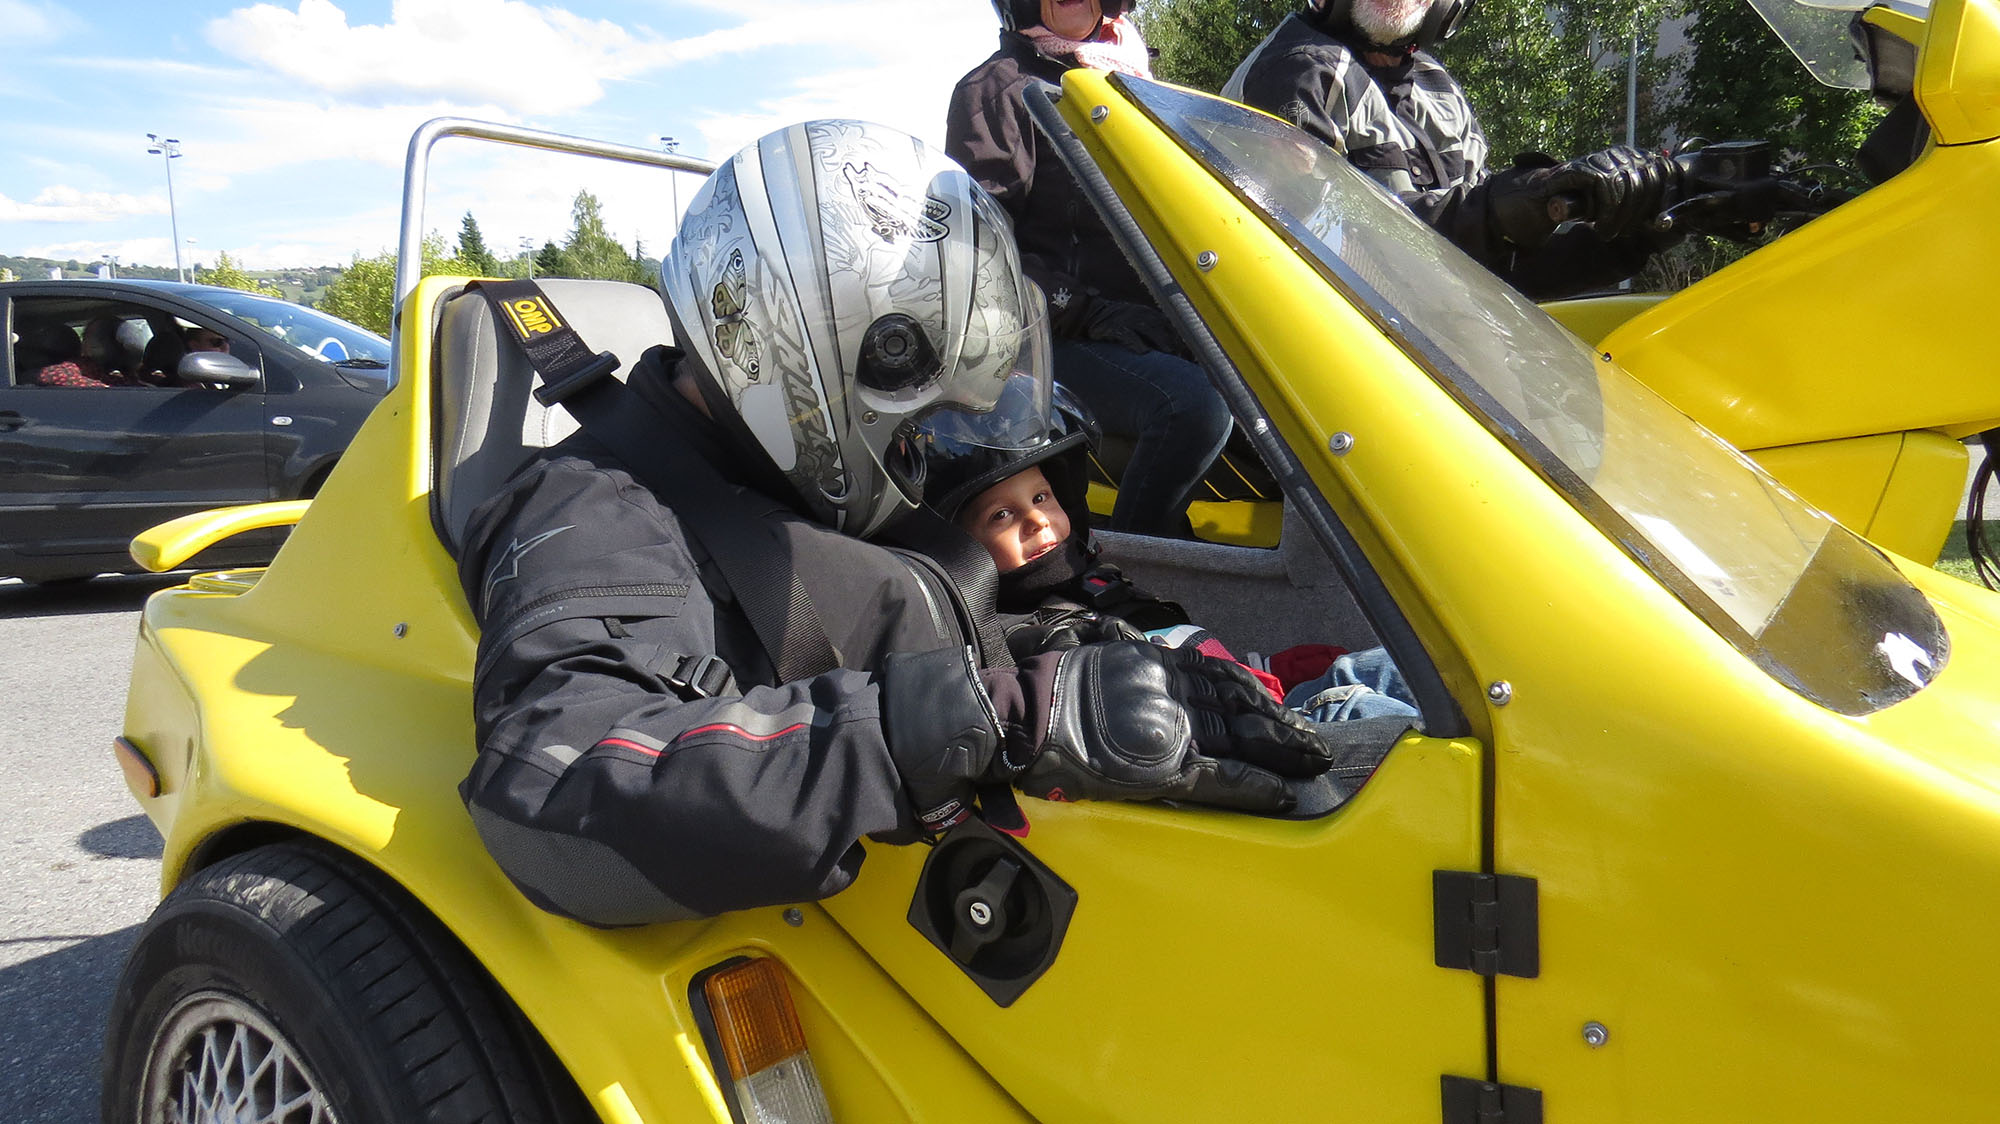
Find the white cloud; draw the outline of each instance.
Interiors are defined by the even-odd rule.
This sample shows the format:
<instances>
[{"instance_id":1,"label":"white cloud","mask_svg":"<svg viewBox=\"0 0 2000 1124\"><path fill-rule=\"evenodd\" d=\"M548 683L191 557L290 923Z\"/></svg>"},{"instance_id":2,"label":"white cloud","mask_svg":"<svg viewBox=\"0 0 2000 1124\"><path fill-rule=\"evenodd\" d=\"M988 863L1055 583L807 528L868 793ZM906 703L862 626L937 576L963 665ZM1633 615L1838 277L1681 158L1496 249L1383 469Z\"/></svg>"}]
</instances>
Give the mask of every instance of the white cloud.
<instances>
[{"instance_id":1,"label":"white cloud","mask_svg":"<svg viewBox=\"0 0 2000 1124\"><path fill-rule=\"evenodd\" d=\"M139 196L101 192L86 192L64 185L54 185L42 190L31 202L20 203L0 194L0 221L79 223L112 221L132 216L162 214L169 210L165 196Z\"/></svg>"},{"instance_id":2,"label":"white cloud","mask_svg":"<svg viewBox=\"0 0 2000 1124\"><path fill-rule=\"evenodd\" d=\"M217 139L183 142L184 159L176 168L177 173L192 173L198 157L202 174L237 176L318 161L334 165L358 163L401 170L411 135L423 122L439 116L461 116L506 123L514 118L499 106L440 101L422 104L368 105L345 104L325 105L260 97L230 101L213 106ZM311 121L310 128L301 128L301 121Z\"/></svg>"},{"instance_id":3,"label":"white cloud","mask_svg":"<svg viewBox=\"0 0 2000 1124\"><path fill-rule=\"evenodd\" d=\"M39 45L57 40L67 33L78 29L81 25L77 19L62 9L53 5L32 3L27 0L0 0L0 27L6 28L6 37L10 47L17 48Z\"/></svg>"},{"instance_id":4,"label":"white cloud","mask_svg":"<svg viewBox=\"0 0 2000 1124\"><path fill-rule=\"evenodd\" d=\"M564 113L595 103L603 96L601 79L627 76L650 64L644 60L662 45L656 40L638 37L610 21L585 19L558 8L543 8L515 0L395 0L388 23L350 25L345 12L331 0L299 0L296 12L275 4L258 4L210 22L206 32L210 44L245 61L276 72L306 88L348 97L381 94L391 98L454 96L500 104L521 112Z\"/></svg>"},{"instance_id":5,"label":"white cloud","mask_svg":"<svg viewBox=\"0 0 2000 1124\"><path fill-rule=\"evenodd\" d=\"M678 39L519 0L395 0L387 23L354 25L334 0L298 0L296 11L270 2L235 11L207 25L210 44L247 63L275 72L302 89L348 98L391 100L446 98L488 102L521 115L545 119L593 106L605 96L604 84L679 65L778 47L813 46L832 58L858 54L922 67L937 52L908 50L913 35L930 45L991 40L994 20L976 4L944 6L912 0L833 0L829 2L772 2L754 6L742 22ZM745 16L741 8L681 0L679 10L704 12L704 21ZM887 99L897 87L891 80L878 92Z\"/></svg>"},{"instance_id":6,"label":"white cloud","mask_svg":"<svg viewBox=\"0 0 2000 1124\"><path fill-rule=\"evenodd\" d=\"M734 113L709 113L698 120L704 150L717 160L738 150L771 131L802 120L830 117L850 117L892 126L940 147L943 141L945 108L955 82L975 63L949 58L933 60L908 60L868 67L824 72L805 77L792 84L792 92L767 98Z\"/></svg>"}]
</instances>

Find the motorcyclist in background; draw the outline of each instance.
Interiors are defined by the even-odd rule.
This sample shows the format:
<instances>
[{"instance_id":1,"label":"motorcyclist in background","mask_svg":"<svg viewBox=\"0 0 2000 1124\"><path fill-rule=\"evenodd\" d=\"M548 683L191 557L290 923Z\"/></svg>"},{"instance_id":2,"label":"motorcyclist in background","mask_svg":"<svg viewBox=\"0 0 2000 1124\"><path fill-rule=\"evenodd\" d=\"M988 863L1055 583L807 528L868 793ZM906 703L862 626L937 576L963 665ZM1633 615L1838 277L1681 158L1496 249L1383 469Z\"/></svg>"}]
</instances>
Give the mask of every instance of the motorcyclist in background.
<instances>
[{"instance_id":1,"label":"motorcyclist in background","mask_svg":"<svg viewBox=\"0 0 2000 1124\"><path fill-rule=\"evenodd\" d=\"M1351 162L1395 192L1414 212L1481 263L1533 298L1548 298L1605 286L1632 276L1674 239L1649 228L1678 182L1678 166L1665 154L1617 146L1561 163L1537 153L1522 157L1513 168L1490 173L1488 144L1464 91L1428 50L1455 32L1474 0L1308 0L1305 10L1289 15L1238 66L1221 93L1290 121L1343 150ZM1575 196L1593 221L1557 231L1561 210L1549 206L1558 196Z\"/></svg>"},{"instance_id":2,"label":"motorcyclist in background","mask_svg":"<svg viewBox=\"0 0 2000 1124\"><path fill-rule=\"evenodd\" d=\"M1046 440L1050 396L1042 299L1022 275L1006 215L962 170L903 133L852 121L818 121L775 132L721 165L693 201L660 271L678 348L653 347L629 374L627 406L691 456L672 496L657 493L587 428L542 452L473 514L459 573L481 630L473 697L479 754L461 791L486 847L517 886L542 908L599 925L639 924L826 897L854 880L867 836L900 842L943 831L971 814L976 793L1022 792L1054 799L1175 799L1268 813L1293 805L1284 779L1326 772L1325 744L1232 665L1135 641L1091 644L1006 666L980 667L935 574L870 539L918 511L923 475L909 438L917 421L958 413L957 433L998 446ZM771 604L693 511L738 530L763 575L808 595L774 641L755 610ZM823 659L801 641L807 618L822 632Z\"/></svg>"},{"instance_id":3,"label":"motorcyclist in background","mask_svg":"<svg viewBox=\"0 0 2000 1124\"><path fill-rule=\"evenodd\" d=\"M1062 161L1044 145L1022 99L1022 89L1036 82L1060 83L1063 72L1079 67L1150 76L1149 52L1125 11L1125 0L994 0L1002 26L999 50L960 80L949 102L944 146L1011 214L1025 272L1048 294L1057 378L1088 405L1107 431L1135 442L1109 523L1114 530L1163 535L1185 534L1187 501L1228 440L1232 424L1228 410L1200 367L1186 357L1183 343Z\"/></svg>"}]
</instances>

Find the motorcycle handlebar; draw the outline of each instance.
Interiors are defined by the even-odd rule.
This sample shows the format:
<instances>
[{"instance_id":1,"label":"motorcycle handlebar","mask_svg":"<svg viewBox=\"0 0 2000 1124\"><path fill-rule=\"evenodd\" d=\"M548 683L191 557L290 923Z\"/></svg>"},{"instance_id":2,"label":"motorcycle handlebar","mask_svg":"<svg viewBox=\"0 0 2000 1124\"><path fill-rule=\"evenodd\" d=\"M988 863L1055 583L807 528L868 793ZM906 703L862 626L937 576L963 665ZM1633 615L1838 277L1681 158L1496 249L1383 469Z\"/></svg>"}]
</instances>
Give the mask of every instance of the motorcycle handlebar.
<instances>
[{"instance_id":1,"label":"motorcycle handlebar","mask_svg":"<svg viewBox=\"0 0 2000 1124\"><path fill-rule=\"evenodd\" d=\"M1770 174L1764 142L1724 142L1674 157L1681 169L1680 182L1669 194L1665 208L1650 223L1656 234L1680 228L1744 241L1761 233L1771 221L1781 216L1815 217L1852 198L1853 193L1827 187L1817 181ZM1556 225L1571 221L1594 222L1590 198L1583 192L1568 191L1551 194L1546 201L1549 220Z\"/></svg>"}]
</instances>

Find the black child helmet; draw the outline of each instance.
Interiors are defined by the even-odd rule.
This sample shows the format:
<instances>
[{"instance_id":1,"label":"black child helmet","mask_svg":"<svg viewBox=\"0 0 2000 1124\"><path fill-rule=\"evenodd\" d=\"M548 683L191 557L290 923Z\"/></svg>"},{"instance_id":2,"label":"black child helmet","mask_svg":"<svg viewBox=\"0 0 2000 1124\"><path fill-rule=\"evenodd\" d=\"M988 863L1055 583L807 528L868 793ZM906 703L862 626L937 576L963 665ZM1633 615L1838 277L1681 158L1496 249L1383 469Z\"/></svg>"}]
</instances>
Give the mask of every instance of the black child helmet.
<instances>
[{"instance_id":1,"label":"black child helmet","mask_svg":"<svg viewBox=\"0 0 2000 1124\"><path fill-rule=\"evenodd\" d=\"M922 462L923 504L956 525L967 504L993 485L1031 467L1040 466L1070 522L1072 539L1085 544L1089 538L1089 511L1087 501L1090 456L1101 436L1093 415L1059 383L1051 393L1052 419L1046 440L1030 447L1002 447L983 440L980 415L958 410L938 411L919 423L915 437Z\"/></svg>"}]
</instances>

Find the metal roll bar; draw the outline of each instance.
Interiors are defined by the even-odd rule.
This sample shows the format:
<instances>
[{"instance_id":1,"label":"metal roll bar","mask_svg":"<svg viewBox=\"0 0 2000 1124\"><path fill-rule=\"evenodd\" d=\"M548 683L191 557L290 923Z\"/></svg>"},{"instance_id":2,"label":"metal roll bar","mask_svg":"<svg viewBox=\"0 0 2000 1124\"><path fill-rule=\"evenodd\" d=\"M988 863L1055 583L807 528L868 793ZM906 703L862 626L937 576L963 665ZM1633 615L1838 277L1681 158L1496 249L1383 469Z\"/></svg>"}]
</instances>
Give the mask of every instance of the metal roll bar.
<instances>
[{"instance_id":1,"label":"metal roll bar","mask_svg":"<svg viewBox=\"0 0 2000 1124\"><path fill-rule=\"evenodd\" d=\"M388 371L390 387L398 383L403 304L420 280L425 193L430 152L436 141L448 137L461 137L501 144L707 175L715 165L697 158L514 126L454 117L441 117L425 122L412 135L406 159L400 229L390 336L392 360Z\"/></svg>"}]
</instances>

